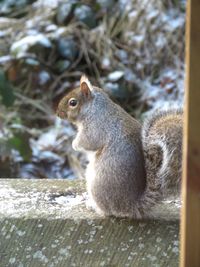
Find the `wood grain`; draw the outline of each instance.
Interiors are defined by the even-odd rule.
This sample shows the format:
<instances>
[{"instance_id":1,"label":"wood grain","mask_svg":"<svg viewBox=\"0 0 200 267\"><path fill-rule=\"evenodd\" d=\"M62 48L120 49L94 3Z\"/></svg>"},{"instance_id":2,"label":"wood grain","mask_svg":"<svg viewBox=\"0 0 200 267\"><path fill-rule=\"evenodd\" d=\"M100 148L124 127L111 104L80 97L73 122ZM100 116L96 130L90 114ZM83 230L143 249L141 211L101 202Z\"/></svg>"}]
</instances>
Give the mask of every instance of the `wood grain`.
<instances>
[{"instance_id":1,"label":"wood grain","mask_svg":"<svg viewBox=\"0 0 200 267\"><path fill-rule=\"evenodd\" d=\"M183 162L183 179L182 190L183 204L181 220L181 256L180 267L200 267L200 15L200 1L196 0L189 0L187 10L186 35L186 92L186 99L184 124L184 139Z\"/></svg>"}]
</instances>

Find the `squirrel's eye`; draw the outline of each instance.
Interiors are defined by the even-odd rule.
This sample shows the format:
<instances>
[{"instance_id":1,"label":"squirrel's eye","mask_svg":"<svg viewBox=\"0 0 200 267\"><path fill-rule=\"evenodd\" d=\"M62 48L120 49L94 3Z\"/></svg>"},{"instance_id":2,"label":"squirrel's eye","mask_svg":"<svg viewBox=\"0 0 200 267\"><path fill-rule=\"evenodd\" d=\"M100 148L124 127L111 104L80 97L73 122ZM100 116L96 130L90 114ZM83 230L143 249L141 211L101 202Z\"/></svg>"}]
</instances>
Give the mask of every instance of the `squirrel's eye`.
<instances>
[{"instance_id":1,"label":"squirrel's eye","mask_svg":"<svg viewBox=\"0 0 200 267\"><path fill-rule=\"evenodd\" d=\"M76 106L78 102L75 98L71 98L68 103L70 105L68 106L75 107Z\"/></svg>"}]
</instances>

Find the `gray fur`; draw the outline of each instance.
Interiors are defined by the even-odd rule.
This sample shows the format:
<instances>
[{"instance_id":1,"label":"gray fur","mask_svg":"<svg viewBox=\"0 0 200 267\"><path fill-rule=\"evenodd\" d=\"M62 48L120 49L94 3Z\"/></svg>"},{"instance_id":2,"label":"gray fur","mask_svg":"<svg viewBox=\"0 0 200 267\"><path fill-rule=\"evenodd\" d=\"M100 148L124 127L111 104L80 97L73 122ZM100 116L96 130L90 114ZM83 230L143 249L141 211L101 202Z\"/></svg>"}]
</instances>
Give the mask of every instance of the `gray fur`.
<instances>
[{"instance_id":1,"label":"gray fur","mask_svg":"<svg viewBox=\"0 0 200 267\"><path fill-rule=\"evenodd\" d=\"M163 164L163 150L157 147L160 146L152 140L160 139L165 142L166 135L160 124L157 130L154 126L156 121L166 116L157 113L156 120L154 116L146 122L143 129L140 124L120 107L111 100L103 90L94 86L89 98L84 100L78 88L73 91L67 96L61 100L58 109L58 115L64 118L67 118L77 126L78 132L76 137L73 142L74 149L84 151L89 157L89 164L86 172L87 188L93 207L97 212L107 216L112 215L119 217L141 218L149 214L151 207L160 200L162 193L161 189L169 183L165 181L170 177L170 185L174 183L172 178L176 178L177 168L181 165L177 163L172 166L176 166L175 172L168 171L169 165L166 166L166 175L164 169L161 174L159 172ZM166 139L169 150L170 158L169 163L171 164L172 158L179 156L174 145L169 142L173 142L174 138L181 138L181 127L179 123L177 126L179 136L173 131L174 136ZM77 109L71 110L66 110L66 103L71 96L76 96L80 104ZM154 164L149 160L149 156L152 152L155 153L159 152ZM177 144L179 149L180 142L178 140ZM158 174L162 175L159 178ZM154 151L151 149L155 147ZM162 129L160 134L160 128ZM151 146L151 140L153 145Z\"/></svg>"}]
</instances>

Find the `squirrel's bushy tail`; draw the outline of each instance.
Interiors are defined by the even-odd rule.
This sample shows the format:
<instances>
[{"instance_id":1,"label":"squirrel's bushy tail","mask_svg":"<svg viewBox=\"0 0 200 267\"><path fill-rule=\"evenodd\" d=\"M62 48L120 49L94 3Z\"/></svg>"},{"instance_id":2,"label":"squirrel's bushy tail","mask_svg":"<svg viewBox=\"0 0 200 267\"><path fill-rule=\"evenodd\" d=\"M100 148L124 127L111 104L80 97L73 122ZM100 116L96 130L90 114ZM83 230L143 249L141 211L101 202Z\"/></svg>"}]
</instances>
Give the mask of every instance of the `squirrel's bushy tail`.
<instances>
[{"instance_id":1,"label":"squirrel's bushy tail","mask_svg":"<svg viewBox=\"0 0 200 267\"><path fill-rule=\"evenodd\" d=\"M168 174L165 173L167 168L168 162L168 158L167 151L161 144L153 143L149 143L147 144L144 140L144 156L145 160L146 178L146 187L144 192L140 198L137 203L136 213L136 217L139 218L145 217L146 213L149 216L151 208L162 199L163 194L162 191L162 181L163 177Z\"/></svg>"},{"instance_id":2,"label":"squirrel's bushy tail","mask_svg":"<svg viewBox=\"0 0 200 267\"><path fill-rule=\"evenodd\" d=\"M163 196L170 194L169 192L179 192L181 178L182 148L182 110L171 110L159 112L149 117L145 122L142 129L142 142L144 154L146 174L146 187L145 191L138 202L138 210L141 215L149 214L149 209L161 200Z\"/></svg>"},{"instance_id":3,"label":"squirrel's bushy tail","mask_svg":"<svg viewBox=\"0 0 200 267\"><path fill-rule=\"evenodd\" d=\"M152 207L161 200L161 195L160 191L154 190L154 189L147 186L146 190L145 191L137 203L136 207L135 216L135 217L141 219L139 218L144 218L150 215L152 213L150 212Z\"/></svg>"}]
</instances>

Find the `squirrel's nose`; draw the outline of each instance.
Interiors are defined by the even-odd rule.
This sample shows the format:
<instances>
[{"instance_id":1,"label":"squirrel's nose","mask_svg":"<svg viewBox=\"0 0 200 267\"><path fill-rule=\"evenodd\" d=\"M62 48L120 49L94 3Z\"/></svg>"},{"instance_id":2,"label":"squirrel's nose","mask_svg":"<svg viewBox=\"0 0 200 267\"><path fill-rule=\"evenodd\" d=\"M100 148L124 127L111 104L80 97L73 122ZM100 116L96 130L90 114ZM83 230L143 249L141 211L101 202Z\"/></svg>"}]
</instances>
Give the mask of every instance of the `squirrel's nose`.
<instances>
[{"instance_id":1,"label":"squirrel's nose","mask_svg":"<svg viewBox=\"0 0 200 267\"><path fill-rule=\"evenodd\" d=\"M62 110L60 113L61 118L62 116L63 118L65 114Z\"/></svg>"},{"instance_id":2,"label":"squirrel's nose","mask_svg":"<svg viewBox=\"0 0 200 267\"><path fill-rule=\"evenodd\" d=\"M56 115L62 119L66 118L67 116L65 112L61 110L58 110L56 113L58 114Z\"/></svg>"}]
</instances>

